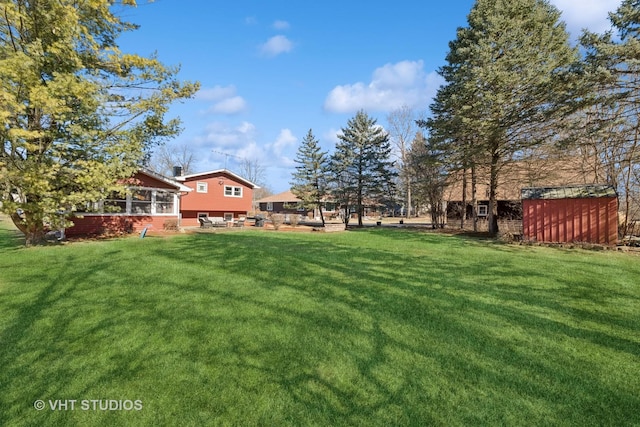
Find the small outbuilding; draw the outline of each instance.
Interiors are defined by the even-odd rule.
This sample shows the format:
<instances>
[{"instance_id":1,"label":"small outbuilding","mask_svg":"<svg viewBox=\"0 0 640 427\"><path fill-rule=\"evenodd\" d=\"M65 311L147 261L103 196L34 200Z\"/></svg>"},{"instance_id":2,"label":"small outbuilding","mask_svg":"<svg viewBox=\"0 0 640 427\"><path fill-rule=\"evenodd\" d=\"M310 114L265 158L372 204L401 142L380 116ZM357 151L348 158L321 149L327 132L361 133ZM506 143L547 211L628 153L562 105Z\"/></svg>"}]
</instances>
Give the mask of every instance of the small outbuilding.
<instances>
[{"instance_id":1,"label":"small outbuilding","mask_svg":"<svg viewBox=\"0 0 640 427\"><path fill-rule=\"evenodd\" d=\"M616 191L612 186L603 184L591 184L589 185L576 185L557 187L545 187L525 188L521 190L523 213L523 238L540 242L583 242L612 245L616 244L618 239L618 200Z\"/></svg>"}]
</instances>

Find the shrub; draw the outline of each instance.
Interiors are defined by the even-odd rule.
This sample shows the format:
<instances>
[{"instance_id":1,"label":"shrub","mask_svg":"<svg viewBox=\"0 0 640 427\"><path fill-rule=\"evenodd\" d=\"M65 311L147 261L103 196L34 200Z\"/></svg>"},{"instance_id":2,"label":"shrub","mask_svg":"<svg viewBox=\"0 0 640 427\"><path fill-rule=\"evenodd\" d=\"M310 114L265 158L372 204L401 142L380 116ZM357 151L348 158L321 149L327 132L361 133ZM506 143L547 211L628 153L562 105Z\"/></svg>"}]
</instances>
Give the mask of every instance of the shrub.
<instances>
[{"instance_id":1,"label":"shrub","mask_svg":"<svg viewBox=\"0 0 640 427\"><path fill-rule=\"evenodd\" d=\"M178 224L178 220L176 219L168 219L164 221L163 226L164 230L167 231L178 231L179 229Z\"/></svg>"},{"instance_id":2,"label":"shrub","mask_svg":"<svg viewBox=\"0 0 640 427\"><path fill-rule=\"evenodd\" d=\"M507 243L514 243L516 239L513 233L512 233L508 231L499 231L498 235L498 239L500 242Z\"/></svg>"},{"instance_id":3,"label":"shrub","mask_svg":"<svg viewBox=\"0 0 640 427\"><path fill-rule=\"evenodd\" d=\"M284 215L280 214L269 214L269 218L275 230L278 230L280 227L284 222Z\"/></svg>"},{"instance_id":4,"label":"shrub","mask_svg":"<svg viewBox=\"0 0 640 427\"><path fill-rule=\"evenodd\" d=\"M300 220L300 216L298 215L291 215L289 221L289 222L292 227L296 227L299 224Z\"/></svg>"}]
</instances>

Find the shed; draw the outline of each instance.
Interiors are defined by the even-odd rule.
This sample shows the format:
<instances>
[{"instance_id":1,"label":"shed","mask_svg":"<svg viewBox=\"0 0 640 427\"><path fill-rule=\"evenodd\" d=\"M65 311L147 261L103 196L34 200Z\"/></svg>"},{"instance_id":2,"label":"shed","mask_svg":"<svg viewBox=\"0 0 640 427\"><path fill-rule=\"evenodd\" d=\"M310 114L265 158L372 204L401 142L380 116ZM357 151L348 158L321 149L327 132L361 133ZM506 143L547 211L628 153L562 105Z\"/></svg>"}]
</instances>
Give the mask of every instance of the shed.
<instances>
[{"instance_id":1,"label":"shed","mask_svg":"<svg viewBox=\"0 0 640 427\"><path fill-rule=\"evenodd\" d=\"M612 186L604 184L591 184L589 185L576 185L557 187L545 187L523 188L521 192L523 207L523 238L543 242L584 242L613 245L617 243L618 233L618 204L617 193Z\"/></svg>"}]
</instances>

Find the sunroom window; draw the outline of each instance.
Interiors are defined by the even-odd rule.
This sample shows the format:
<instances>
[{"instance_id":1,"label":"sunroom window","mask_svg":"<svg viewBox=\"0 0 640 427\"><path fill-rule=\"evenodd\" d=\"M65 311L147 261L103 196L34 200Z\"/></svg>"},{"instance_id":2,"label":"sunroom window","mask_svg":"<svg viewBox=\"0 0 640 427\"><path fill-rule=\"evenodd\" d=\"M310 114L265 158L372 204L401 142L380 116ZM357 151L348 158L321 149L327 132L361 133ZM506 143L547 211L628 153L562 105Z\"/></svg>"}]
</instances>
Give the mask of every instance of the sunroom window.
<instances>
[{"instance_id":1,"label":"sunroom window","mask_svg":"<svg viewBox=\"0 0 640 427\"><path fill-rule=\"evenodd\" d=\"M173 193L162 191L157 191L155 199L156 213L160 214L163 213L174 213L174 197Z\"/></svg>"},{"instance_id":2,"label":"sunroom window","mask_svg":"<svg viewBox=\"0 0 640 427\"><path fill-rule=\"evenodd\" d=\"M103 207L104 213L127 213L127 202L125 194L116 193L112 193L108 198L104 200Z\"/></svg>"},{"instance_id":3,"label":"sunroom window","mask_svg":"<svg viewBox=\"0 0 640 427\"><path fill-rule=\"evenodd\" d=\"M152 213L152 190L136 190L132 193L131 214L148 214Z\"/></svg>"},{"instance_id":4,"label":"sunroom window","mask_svg":"<svg viewBox=\"0 0 640 427\"><path fill-rule=\"evenodd\" d=\"M89 202L76 205L76 210L78 213L89 214L144 215L155 214L175 214L175 193L166 190L140 189L134 189L130 194L111 193L104 201L94 202Z\"/></svg>"}]
</instances>

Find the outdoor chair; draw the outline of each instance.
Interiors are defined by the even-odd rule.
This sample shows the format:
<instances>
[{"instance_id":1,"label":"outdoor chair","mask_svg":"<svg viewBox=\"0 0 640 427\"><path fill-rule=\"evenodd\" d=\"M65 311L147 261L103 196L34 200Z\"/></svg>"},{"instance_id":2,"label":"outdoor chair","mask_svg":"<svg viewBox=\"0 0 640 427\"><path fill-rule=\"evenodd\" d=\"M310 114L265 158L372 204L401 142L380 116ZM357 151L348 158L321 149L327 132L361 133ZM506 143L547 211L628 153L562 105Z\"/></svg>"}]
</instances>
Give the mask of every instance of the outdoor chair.
<instances>
[{"instance_id":1,"label":"outdoor chair","mask_svg":"<svg viewBox=\"0 0 640 427\"><path fill-rule=\"evenodd\" d=\"M245 220L243 219L241 219L235 222L234 223L234 227L244 227Z\"/></svg>"},{"instance_id":2,"label":"outdoor chair","mask_svg":"<svg viewBox=\"0 0 640 427\"><path fill-rule=\"evenodd\" d=\"M209 228L213 227L213 222L207 218L205 217L201 217L197 219L199 219L201 229L202 228Z\"/></svg>"}]
</instances>

